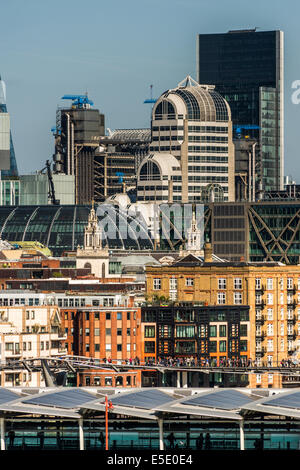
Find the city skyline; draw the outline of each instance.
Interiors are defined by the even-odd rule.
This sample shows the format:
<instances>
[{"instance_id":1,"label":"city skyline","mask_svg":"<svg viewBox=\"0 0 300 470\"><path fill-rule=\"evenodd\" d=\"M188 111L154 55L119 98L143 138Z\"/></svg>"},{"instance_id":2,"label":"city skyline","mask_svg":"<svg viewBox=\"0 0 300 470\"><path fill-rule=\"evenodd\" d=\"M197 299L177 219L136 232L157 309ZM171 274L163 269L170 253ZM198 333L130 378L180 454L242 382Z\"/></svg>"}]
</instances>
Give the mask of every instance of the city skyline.
<instances>
[{"instance_id":1,"label":"city skyline","mask_svg":"<svg viewBox=\"0 0 300 470\"><path fill-rule=\"evenodd\" d=\"M88 93L98 109L105 114L106 128L120 128L149 127L151 106L142 102L150 96L150 85L153 84L153 95L157 98L164 90L174 87L182 77L189 74L196 79L196 36L202 33L223 33L233 29L245 29L257 27L259 31L281 29L285 35L285 173L300 181L300 167L297 163L297 122L299 118L300 107L292 103L292 83L300 77L300 62L295 51L299 34L295 22L297 6L293 6L294 15L287 7L283 12L280 2L272 2L272 11L268 9L270 1L255 2L250 6L242 6L235 0L231 0L224 5L219 2L195 1L167 0L159 5L156 1L149 5L134 0L125 5L118 1L110 5L101 5L93 0L89 0L86 5L86 13L82 12L79 2L65 2L58 10L56 0L49 5L41 5L34 0L27 2L26 7L18 0L1 8L6 19L1 34L3 53L1 59L1 75L7 86L7 103L11 118L11 125L20 175L41 169L54 152L54 139L50 130L55 124L56 106L62 104L60 98L67 93ZM217 7L219 15L212 14Z\"/></svg>"}]
</instances>

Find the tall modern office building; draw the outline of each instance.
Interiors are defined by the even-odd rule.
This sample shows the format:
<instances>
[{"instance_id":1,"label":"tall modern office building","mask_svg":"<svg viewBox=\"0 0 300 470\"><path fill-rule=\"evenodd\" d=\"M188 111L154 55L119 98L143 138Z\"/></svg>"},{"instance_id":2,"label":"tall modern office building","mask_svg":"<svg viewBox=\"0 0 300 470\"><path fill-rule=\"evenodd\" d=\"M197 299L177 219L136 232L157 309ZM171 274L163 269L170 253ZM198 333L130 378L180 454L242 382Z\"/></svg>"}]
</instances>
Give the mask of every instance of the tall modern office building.
<instances>
[{"instance_id":1,"label":"tall modern office building","mask_svg":"<svg viewBox=\"0 0 300 470\"><path fill-rule=\"evenodd\" d=\"M7 179L18 176L18 172L13 142L10 127L10 118L9 114L7 110L6 99L6 89L5 82L0 78L0 160L1 178L5 177Z\"/></svg>"},{"instance_id":2,"label":"tall modern office building","mask_svg":"<svg viewBox=\"0 0 300 470\"><path fill-rule=\"evenodd\" d=\"M197 39L197 79L199 83L214 84L217 90L229 103L231 110L233 126L241 134L246 133L252 138L257 139L260 151L261 179L264 191L283 189L284 167L284 140L283 129L284 125L283 50L283 31L273 31L257 32L256 29L246 30L230 31L224 34L198 34Z\"/></svg>"},{"instance_id":3,"label":"tall modern office building","mask_svg":"<svg viewBox=\"0 0 300 470\"><path fill-rule=\"evenodd\" d=\"M160 96L153 107L151 124L152 140L149 149L150 154L142 160L137 173L137 201L181 202L185 203L189 202L226 201L234 201L234 148L232 140L232 125L230 108L226 100L216 91L214 85L201 85L188 76L173 89L169 89Z\"/></svg>"}]
</instances>

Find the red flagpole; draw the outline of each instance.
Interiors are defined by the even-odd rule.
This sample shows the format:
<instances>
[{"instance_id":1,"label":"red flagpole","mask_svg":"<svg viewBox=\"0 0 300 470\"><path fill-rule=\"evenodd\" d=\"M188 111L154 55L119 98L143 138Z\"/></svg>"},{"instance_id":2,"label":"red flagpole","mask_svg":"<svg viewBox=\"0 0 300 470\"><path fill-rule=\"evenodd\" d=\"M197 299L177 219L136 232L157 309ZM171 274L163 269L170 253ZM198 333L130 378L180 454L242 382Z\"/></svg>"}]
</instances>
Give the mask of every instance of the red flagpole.
<instances>
[{"instance_id":1,"label":"red flagpole","mask_svg":"<svg viewBox=\"0 0 300 470\"><path fill-rule=\"evenodd\" d=\"M106 431L106 450L108 450L108 398L106 394L105 401L105 415Z\"/></svg>"}]
</instances>

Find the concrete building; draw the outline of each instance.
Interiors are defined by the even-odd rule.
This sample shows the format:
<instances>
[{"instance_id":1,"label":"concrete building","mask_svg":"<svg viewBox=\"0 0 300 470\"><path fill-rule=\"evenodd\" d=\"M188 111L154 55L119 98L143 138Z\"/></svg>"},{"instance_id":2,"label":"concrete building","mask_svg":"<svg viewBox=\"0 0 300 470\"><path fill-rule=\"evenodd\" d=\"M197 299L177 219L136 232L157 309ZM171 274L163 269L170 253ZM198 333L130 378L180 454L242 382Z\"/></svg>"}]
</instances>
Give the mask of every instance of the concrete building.
<instances>
[{"instance_id":1,"label":"concrete building","mask_svg":"<svg viewBox=\"0 0 300 470\"><path fill-rule=\"evenodd\" d=\"M214 85L201 85L193 80L189 76L174 88L163 93L153 106L151 127L152 133L152 141L149 149L150 155L143 160L138 171L138 180L137 197L138 201L181 202L204 202L213 200L234 201L234 147L232 141L232 132L231 113L228 103L215 90Z\"/></svg>"},{"instance_id":2,"label":"concrete building","mask_svg":"<svg viewBox=\"0 0 300 470\"><path fill-rule=\"evenodd\" d=\"M98 109L92 109L93 103L89 100L87 95L65 95L62 99L69 99L72 103L70 107L58 108L56 116L55 141L55 153L53 157L54 165L54 173L60 173L73 176L75 179L75 204L90 204L94 198L95 151L99 146L100 136L104 136L105 132L104 115L100 113Z\"/></svg>"}]
</instances>

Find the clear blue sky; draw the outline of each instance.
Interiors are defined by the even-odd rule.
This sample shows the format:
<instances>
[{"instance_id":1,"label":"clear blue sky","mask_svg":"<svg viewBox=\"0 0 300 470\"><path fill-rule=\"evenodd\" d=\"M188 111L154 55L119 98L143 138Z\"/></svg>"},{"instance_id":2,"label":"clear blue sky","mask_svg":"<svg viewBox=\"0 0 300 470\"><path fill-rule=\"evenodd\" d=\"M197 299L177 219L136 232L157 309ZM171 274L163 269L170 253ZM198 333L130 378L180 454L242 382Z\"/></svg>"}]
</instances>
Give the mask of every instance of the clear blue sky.
<instances>
[{"instance_id":1,"label":"clear blue sky","mask_svg":"<svg viewBox=\"0 0 300 470\"><path fill-rule=\"evenodd\" d=\"M55 125L55 114L57 105L62 104L61 97L65 94L80 94L87 91L97 108L106 115L106 126L112 129L119 128L148 127L150 123L150 106L142 103L149 96L151 83L156 98L165 90L176 86L188 73L196 79L196 34L201 33L221 33L233 29L258 27L260 31L279 29L285 32L285 174L290 174L300 183L299 133L300 106L291 103L291 85L294 80L300 80L300 30L299 26L300 4L294 0L253 0L249 2L238 0L46 0L1 0L0 55L0 73L7 85L7 103L10 114L18 168L21 174L41 169L54 152L54 141L50 128Z\"/></svg>"}]
</instances>

